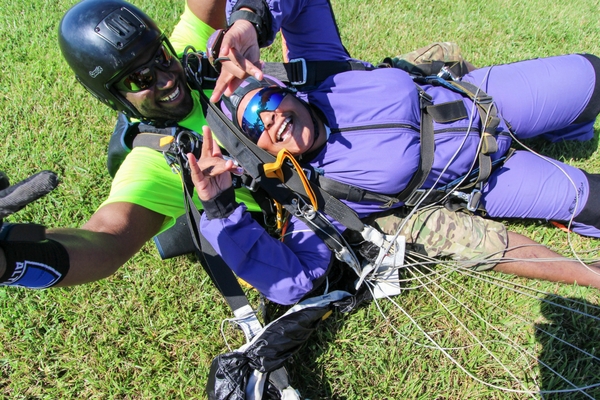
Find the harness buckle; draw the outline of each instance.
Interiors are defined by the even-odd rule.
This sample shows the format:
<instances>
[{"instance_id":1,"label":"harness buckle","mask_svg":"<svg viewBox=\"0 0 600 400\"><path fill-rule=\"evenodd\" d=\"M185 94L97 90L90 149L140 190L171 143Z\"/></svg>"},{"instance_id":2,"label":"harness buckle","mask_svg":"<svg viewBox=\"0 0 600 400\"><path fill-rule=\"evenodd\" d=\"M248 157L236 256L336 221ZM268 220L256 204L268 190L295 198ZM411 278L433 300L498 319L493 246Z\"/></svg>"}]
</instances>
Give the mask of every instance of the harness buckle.
<instances>
[{"instance_id":1,"label":"harness buckle","mask_svg":"<svg viewBox=\"0 0 600 400\"><path fill-rule=\"evenodd\" d=\"M250 182L248 183L243 182L242 185L250 191L252 192L256 192L258 190L259 184L258 180L253 178L252 178Z\"/></svg>"},{"instance_id":2,"label":"harness buckle","mask_svg":"<svg viewBox=\"0 0 600 400\"><path fill-rule=\"evenodd\" d=\"M407 206L412 207L418 204L425 196L428 190L424 189L417 189L410 195L408 199L405 200L404 204Z\"/></svg>"},{"instance_id":3,"label":"harness buckle","mask_svg":"<svg viewBox=\"0 0 600 400\"><path fill-rule=\"evenodd\" d=\"M302 73L302 75L301 80L291 81L289 83L295 86L300 86L306 84L307 78L307 69L306 60L303 58L297 58L289 61L289 64L296 63L301 63Z\"/></svg>"},{"instance_id":4,"label":"harness buckle","mask_svg":"<svg viewBox=\"0 0 600 400\"><path fill-rule=\"evenodd\" d=\"M310 181L312 177L312 170L308 168L302 168L303 171L307 179Z\"/></svg>"},{"instance_id":5,"label":"harness buckle","mask_svg":"<svg viewBox=\"0 0 600 400\"><path fill-rule=\"evenodd\" d=\"M467 209L472 212L474 212L478 209L481 198L481 191L478 189L473 189L469 196L469 199L467 203Z\"/></svg>"},{"instance_id":6,"label":"harness buckle","mask_svg":"<svg viewBox=\"0 0 600 400\"><path fill-rule=\"evenodd\" d=\"M481 197L481 191L478 189L473 189L470 193L466 193L457 191L451 193L466 203L467 210L473 212L477 211L480 203Z\"/></svg>"}]
</instances>

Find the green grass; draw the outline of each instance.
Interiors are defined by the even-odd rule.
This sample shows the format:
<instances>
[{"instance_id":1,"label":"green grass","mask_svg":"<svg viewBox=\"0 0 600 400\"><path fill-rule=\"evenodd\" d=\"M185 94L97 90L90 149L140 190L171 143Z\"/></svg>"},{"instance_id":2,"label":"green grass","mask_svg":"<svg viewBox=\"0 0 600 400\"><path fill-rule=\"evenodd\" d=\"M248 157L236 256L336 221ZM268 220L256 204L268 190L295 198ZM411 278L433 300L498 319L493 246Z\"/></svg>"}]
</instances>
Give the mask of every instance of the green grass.
<instances>
[{"instance_id":1,"label":"green grass","mask_svg":"<svg viewBox=\"0 0 600 400\"><path fill-rule=\"evenodd\" d=\"M204 398L205 379L212 357L228 350L220 334L220 321L230 316L229 310L200 267L186 257L162 262L152 245L148 245L109 279L79 287L41 291L0 288L0 396L9 399L105 399ZM43 169L55 170L63 181L55 192L11 217L11 221L33 221L52 227L80 227L108 195L110 180L105 168L106 148L116 114L90 97L76 81L59 53L56 36L58 21L74 0L40 1L0 0L0 138L0 166L15 182ZM574 52L600 53L599 0L499 0L377 1L333 0L342 39L353 56L375 62L440 40L460 43L466 58L478 66ZM528 396L490 389L468 377L438 351L423 347L424 340L406 317L384 302L390 320L384 319L373 304L348 315L333 315L291 361L289 369L296 387L308 398L365 399L487 399L524 398ZM539 302L475 279L456 276L443 284L516 339L532 344L540 358L559 366L567 360L585 384L598 381L599 372L579 360L560 359L569 353L558 342L537 340L532 325L569 325L569 336L587 345L600 343L598 323L579 328L580 320L570 320L558 310L548 310ZM443 314L432 294L423 289L407 292L397 299L422 326L437 333L439 341L453 346L469 342L460 326ZM534 142L537 150L593 172L600 172L600 156L595 142L548 146ZM535 222L511 223L512 228L569 255L566 235L548 224ZM141 0L135 2L169 32L183 9L183 0ZM526 286L599 305L598 291L562 285L511 279ZM478 375L501 376L492 366L486 366L483 352L476 349L454 353L466 367L475 369ZM490 329L468 315L463 307L448 301L473 330L494 339ZM498 311L467 290L525 317L529 323L521 323L511 315ZM598 241L573 236L574 245L580 251L595 250ZM239 333L226 329L228 340L238 346L242 342ZM552 387L551 377L540 376L544 387ZM279 52L269 52L267 58L274 60ZM587 392L600 398L599 390Z\"/></svg>"}]
</instances>

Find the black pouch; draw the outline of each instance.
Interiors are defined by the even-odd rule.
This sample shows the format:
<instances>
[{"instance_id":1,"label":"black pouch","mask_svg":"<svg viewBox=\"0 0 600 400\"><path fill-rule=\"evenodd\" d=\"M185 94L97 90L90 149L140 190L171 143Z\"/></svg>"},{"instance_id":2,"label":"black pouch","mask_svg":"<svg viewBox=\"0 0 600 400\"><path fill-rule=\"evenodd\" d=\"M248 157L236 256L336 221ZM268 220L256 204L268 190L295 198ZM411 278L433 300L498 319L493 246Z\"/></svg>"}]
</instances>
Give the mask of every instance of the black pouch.
<instances>
[{"instance_id":1,"label":"black pouch","mask_svg":"<svg viewBox=\"0 0 600 400\"><path fill-rule=\"evenodd\" d=\"M163 232L153 238L158 251L162 259L167 259L182 255L194 253L195 252L195 248L188 223L186 214L184 214L177 219L175 225Z\"/></svg>"}]
</instances>

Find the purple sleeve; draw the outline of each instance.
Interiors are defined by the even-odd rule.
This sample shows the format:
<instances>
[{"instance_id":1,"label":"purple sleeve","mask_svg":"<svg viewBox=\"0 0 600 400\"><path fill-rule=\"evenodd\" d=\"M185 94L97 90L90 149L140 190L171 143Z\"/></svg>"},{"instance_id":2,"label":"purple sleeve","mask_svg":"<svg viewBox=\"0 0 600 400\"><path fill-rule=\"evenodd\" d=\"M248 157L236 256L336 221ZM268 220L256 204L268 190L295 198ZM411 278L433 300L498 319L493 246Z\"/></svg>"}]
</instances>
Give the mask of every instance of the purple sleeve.
<instances>
[{"instance_id":1,"label":"purple sleeve","mask_svg":"<svg viewBox=\"0 0 600 400\"><path fill-rule=\"evenodd\" d=\"M350 60L350 56L342 44L331 7L327 0L267 0L272 17L271 31L267 45L271 44L280 29L287 43L289 59L302 58L309 60ZM226 8L228 19L238 0L229 0Z\"/></svg>"},{"instance_id":2,"label":"purple sleeve","mask_svg":"<svg viewBox=\"0 0 600 400\"><path fill-rule=\"evenodd\" d=\"M202 217L200 230L232 270L241 278L250 284L272 301L281 304L294 304L313 288L312 281L323 275L327 270L332 254L325 244L305 225L297 219L291 220L283 243L269 235L246 211L246 207L242 204L236 208L234 212L226 218L217 218L209 220L205 214Z\"/></svg>"}]
</instances>

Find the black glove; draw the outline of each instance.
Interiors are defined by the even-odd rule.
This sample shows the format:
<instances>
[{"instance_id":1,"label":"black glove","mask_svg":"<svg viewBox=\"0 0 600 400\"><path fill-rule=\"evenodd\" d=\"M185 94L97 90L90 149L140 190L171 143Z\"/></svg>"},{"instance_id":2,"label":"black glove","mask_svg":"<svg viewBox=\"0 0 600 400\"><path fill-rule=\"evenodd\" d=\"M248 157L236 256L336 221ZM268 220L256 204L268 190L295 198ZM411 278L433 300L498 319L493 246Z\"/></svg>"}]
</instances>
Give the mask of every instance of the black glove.
<instances>
[{"instance_id":1,"label":"black glove","mask_svg":"<svg viewBox=\"0 0 600 400\"><path fill-rule=\"evenodd\" d=\"M5 173L0 172L0 240L43 240L43 236L44 230L43 226L32 224L11 224L3 227L2 219L20 210L28 204L40 198L56 188L59 182L56 173L49 171L42 171L16 184L11 186ZM40 239L40 226L41 228L42 237Z\"/></svg>"}]
</instances>

